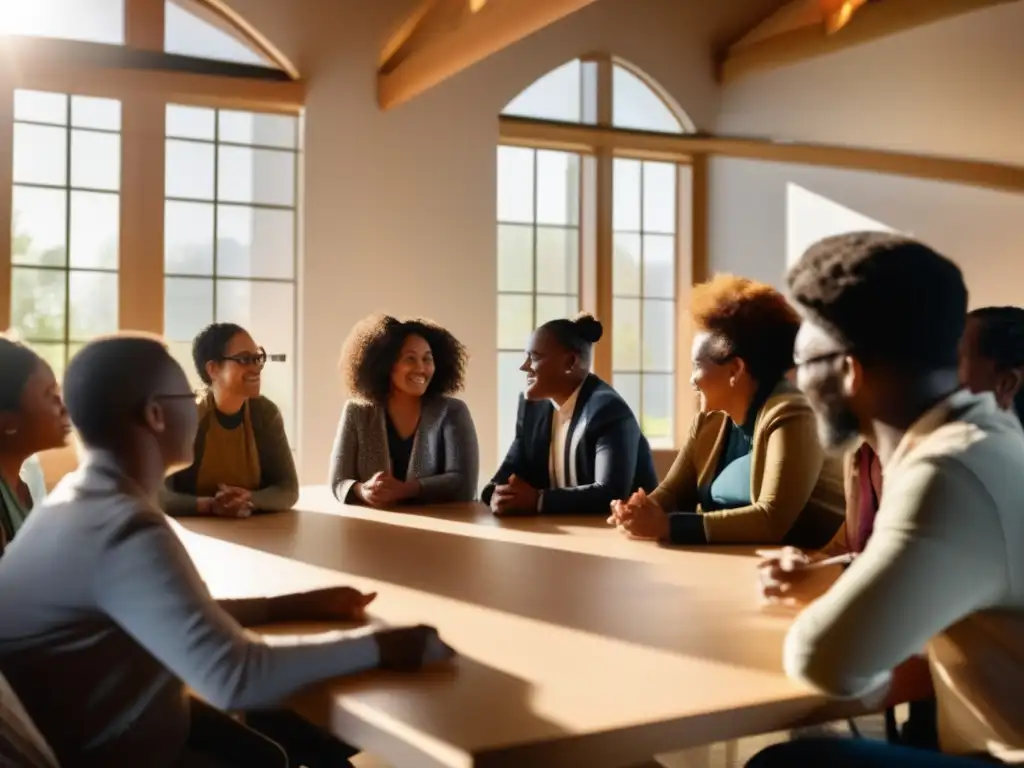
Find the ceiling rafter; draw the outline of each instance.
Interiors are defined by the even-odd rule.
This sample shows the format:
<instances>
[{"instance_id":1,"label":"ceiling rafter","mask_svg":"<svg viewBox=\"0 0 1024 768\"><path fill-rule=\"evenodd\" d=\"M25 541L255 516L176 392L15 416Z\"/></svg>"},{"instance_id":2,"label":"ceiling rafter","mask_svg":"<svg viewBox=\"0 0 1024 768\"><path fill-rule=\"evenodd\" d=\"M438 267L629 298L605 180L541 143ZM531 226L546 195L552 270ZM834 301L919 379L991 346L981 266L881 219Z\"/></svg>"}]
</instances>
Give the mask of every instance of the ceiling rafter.
<instances>
[{"instance_id":1,"label":"ceiling rafter","mask_svg":"<svg viewBox=\"0 0 1024 768\"><path fill-rule=\"evenodd\" d=\"M390 109L411 99L474 64L596 1L594 0L422 0L383 48L378 76L378 100L382 109Z\"/></svg>"},{"instance_id":2,"label":"ceiling rafter","mask_svg":"<svg viewBox=\"0 0 1024 768\"><path fill-rule=\"evenodd\" d=\"M721 81L728 83L755 72L765 71L838 51L943 19L992 6L1019 0L792 0L728 48L721 57L719 73Z\"/></svg>"}]
</instances>

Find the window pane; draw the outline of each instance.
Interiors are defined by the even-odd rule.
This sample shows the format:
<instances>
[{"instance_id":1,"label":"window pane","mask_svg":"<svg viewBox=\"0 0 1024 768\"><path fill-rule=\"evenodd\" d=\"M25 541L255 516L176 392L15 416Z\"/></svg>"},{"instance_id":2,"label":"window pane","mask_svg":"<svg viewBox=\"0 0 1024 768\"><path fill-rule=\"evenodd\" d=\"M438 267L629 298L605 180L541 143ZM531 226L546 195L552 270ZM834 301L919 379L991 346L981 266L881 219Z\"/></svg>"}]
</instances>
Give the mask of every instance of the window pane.
<instances>
[{"instance_id":1,"label":"window pane","mask_svg":"<svg viewBox=\"0 0 1024 768\"><path fill-rule=\"evenodd\" d=\"M683 133L681 125L660 97L647 85L634 74L621 66L616 65L613 70L613 123L614 127L668 133Z\"/></svg>"},{"instance_id":2,"label":"window pane","mask_svg":"<svg viewBox=\"0 0 1024 768\"><path fill-rule=\"evenodd\" d=\"M255 282L243 280L218 280L216 284L216 320L222 322L234 322L245 328L259 345L263 346L269 355L285 355L285 362L269 361L262 374L262 394L272 400L281 410L290 443L295 446L294 424L295 402L294 390L295 378L295 285L290 282Z\"/></svg>"},{"instance_id":3,"label":"window pane","mask_svg":"<svg viewBox=\"0 0 1024 768\"><path fill-rule=\"evenodd\" d=\"M12 262L18 264L53 266L62 266L66 264L66 191L15 186L12 191L13 211Z\"/></svg>"},{"instance_id":4,"label":"window pane","mask_svg":"<svg viewBox=\"0 0 1024 768\"><path fill-rule=\"evenodd\" d=\"M538 150L536 155L537 165L537 222L544 224L567 225L577 225L579 218L580 180L580 160L578 155L560 152Z\"/></svg>"},{"instance_id":5,"label":"window pane","mask_svg":"<svg viewBox=\"0 0 1024 768\"><path fill-rule=\"evenodd\" d=\"M644 286L644 295L650 297L673 298L675 294L675 237L670 235L643 235Z\"/></svg>"},{"instance_id":6,"label":"window pane","mask_svg":"<svg viewBox=\"0 0 1024 768\"><path fill-rule=\"evenodd\" d=\"M171 341L190 342L201 329L213 322L213 280L196 278L165 278L164 325L164 336Z\"/></svg>"},{"instance_id":7,"label":"window pane","mask_svg":"<svg viewBox=\"0 0 1024 768\"><path fill-rule=\"evenodd\" d=\"M641 420L642 431L654 445L665 445L674 443L674 376L670 374L643 374L643 412Z\"/></svg>"},{"instance_id":8,"label":"window pane","mask_svg":"<svg viewBox=\"0 0 1024 768\"><path fill-rule=\"evenodd\" d=\"M186 375L190 385L194 390L199 391L203 388L203 383L196 371L192 356L192 345L191 341L171 341L167 343L169 352L182 368Z\"/></svg>"},{"instance_id":9,"label":"window pane","mask_svg":"<svg viewBox=\"0 0 1024 768\"><path fill-rule=\"evenodd\" d=\"M499 294L498 299L498 334L497 344L499 349L506 350L525 350L528 340L534 329L533 314L533 296Z\"/></svg>"},{"instance_id":10,"label":"window pane","mask_svg":"<svg viewBox=\"0 0 1024 768\"><path fill-rule=\"evenodd\" d=\"M643 301L643 371L673 372L675 355L674 340L675 305L673 301L650 299Z\"/></svg>"},{"instance_id":11,"label":"window pane","mask_svg":"<svg viewBox=\"0 0 1024 768\"><path fill-rule=\"evenodd\" d=\"M530 226L498 224L498 291L531 292L534 286L533 275L534 267L533 250L534 228Z\"/></svg>"},{"instance_id":12,"label":"window pane","mask_svg":"<svg viewBox=\"0 0 1024 768\"><path fill-rule=\"evenodd\" d=\"M89 97L76 95L71 97L71 122L73 127L120 131L121 127L121 102L114 99Z\"/></svg>"},{"instance_id":13,"label":"window pane","mask_svg":"<svg viewBox=\"0 0 1024 768\"><path fill-rule=\"evenodd\" d=\"M297 132L297 118L292 116L261 113L230 111L219 111L219 122L218 140L222 142L293 149L296 147Z\"/></svg>"},{"instance_id":14,"label":"window pane","mask_svg":"<svg viewBox=\"0 0 1024 768\"><path fill-rule=\"evenodd\" d=\"M578 267L579 261L578 230L566 228L537 227L537 290L546 293L576 294L579 289Z\"/></svg>"},{"instance_id":15,"label":"window pane","mask_svg":"<svg viewBox=\"0 0 1024 768\"><path fill-rule=\"evenodd\" d=\"M226 276L270 278L291 280L294 275L295 249L295 214L292 210L258 209L242 206L220 205L217 214L217 274Z\"/></svg>"},{"instance_id":16,"label":"window pane","mask_svg":"<svg viewBox=\"0 0 1024 768\"><path fill-rule=\"evenodd\" d=\"M124 43L124 0L5 0L0 7L3 18L3 31L7 34L68 39L117 45Z\"/></svg>"},{"instance_id":17,"label":"window pane","mask_svg":"<svg viewBox=\"0 0 1024 768\"><path fill-rule=\"evenodd\" d=\"M641 225L640 207L641 203L641 162L632 160L615 159L613 167L613 226L616 231L624 231L635 232L640 231Z\"/></svg>"},{"instance_id":18,"label":"window pane","mask_svg":"<svg viewBox=\"0 0 1024 768\"><path fill-rule=\"evenodd\" d=\"M120 187L120 136L115 134L73 130L71 152L71 185L79 188L117 191Z\"/></svg>"},{"instance_id":19,"label":"window pane","mask_svg":"<svg viewBox=\"0 0 1024 768\"><path fill-rule=\"evenodd\" d=\"M617 298L613 300L613 367L614 371L637 372L641 370L641 336L640 315L641 303L639 299Z\"/></svg>"},{"instance_id":20,"label":"window pane","mask_svg":"<svg viewBox=\"0 0 1024 768\"><path fill-rule=\"evenodd\" d=\"M49 270L14 267L12 271L12 297L11 318L12 326L25 340L48 340L63 341L65 336L66 274L63 270Z\"/></svg>"},{"instance_id":21,"label":"window pane","mask_svg":"<svg viewBox=\"0 0 1024 768\"><path fill-rule=\"evenodd\" d=\"M32 342L29 345L36 353L48 363L53 370L55 377L58 382L62 382L65 369L65 365L66 355L68 351L67 346L62 342L55 343L39 342Z\"/></svg>"},{"instance_id":22,"label":"window pane","mask_svg":"<svg viewBox=\"0 0 1024 768\"><path fill-rule=\"evenodd\" d=\"M626 234L616 233L614 237L613 254L613 296L640 296L641 286L641 237L637 234Z\"/></svg>"},{"instance_id":23,"label":"window pane","mask_svg":"<svg viewBox=\"0 0 1024 768\"><path fill-rule=\"evenodd\" d=\"M169 274L182 274L213 275L214 218L214 208L212 204L174 201L166 201L165 206L165 272Z\"/></svg>"},{"instance_id":24,"label":"window pane","mask_svg":"<svg viewBox=\"0 0 1024 768\"><path fill-rule=\"evenodd\" d=\"M639 421L641 412L641 375L636 373L614 373L613 377L614 387L630 407Z\"/></svg>"},{"instance_id":25,"label":"window pane","mask_svg":"<svg viewBox=\"0 0 1024 768\"><path fill-rule=\"evenodd\" d=\"M503 109L501 114L567 122L581 122L581 61L573 60L541 77L523 91Z\"/></svg>"},{"instance_id":26,"label":"window pane","mask_svg":"<svg viewBox=\"0 0 1024 768\"><path fill-rule=\"evenodd\" d=\"M54 124L59 125L66 125L68 118L68 98L65 94L17 89L14 93L14 119L19 120Z\"/></svg>"},{"instance_id":27,"label":"window pane","mask_svg":"<svg viewBox=\"0 0 1024 768\"><path fill-rule=\"evenodd\" d=\"M536 311L535 328L553 319L571 318L578 313L578 299L577 295L563 296L556 296L538 295L536 301Z\"/></svg>"},{"instance_id":28,"label":"window pane","mask_svg":"<svg viewBox=\"0 0 1024 768\"><path fill-rule=\"evenodd\" d=\"M73 340L85 341L97 336L116 332L118 328L118 276L116 272L97 272L72 270L69 275L70 289L70 319L69 338Z\"/></svg>"},{"instance_id":29,"label":"window pane","mask_svg":"<svg viewBox=\"0 0 1024 768\"><path fill-rule=\"evenodd\" d=\"M643 230L647 232L674 233L676 228L676 212L677 169L674 164L668 163L645 162L643 166Z\"/></svg>"},{"instance_id":30,"label":"window pane","mask_svg":"<svg viewBox=\"0 0 1024 768\"><path fill-rule=\"evenodd\" d=\"M519 370L525 359L524 352L498 352L498 426L499 456L503 458L515 436L518 402L518 398L524 387L525 381L525 374Z\"/></svg>"},{"instance_id":31,"label":"window pane","mask_svg":"<svg viewBox=\"0 0 1024 768\"><path fill-rule=\"evenodd\" d=\"M532 223L534 219L534 150L514 147L498 146L497 196L497 217L499 222L517 222Z\"/></svg>"},{"instance_id":32,"label":"window pane","mask_svg":"<svg viewBox=\"0 0 1024 768\"><path fill-rule=\"evenodd\" d=\"M67 182L67 129L16 123L13 127L14 135L13 162L13 182L19 182L64 186Z\"/></svg>"},{"instance_id":33,"label":"window pane","mask_svg":"<svg viewBox=\"0 0 1024 768\"><path fill-rule=\"evenodd\" d=\"M218 146L218 200L235 202L290 206L295 203L295 175L296 155L290 152Z\"/></svg>"},{"instance_id":34,"label":"window pane","mask_svg":"<svg viewBox=\"0 0 1024 768\"><path fill-rule=\"evenodd\" d=\"M117 270L119 265L120 199L116 194L73 191L71 195L70 264L75 267Z\"/></svg>"},{"instance_id":35,"label":"window pane","mask_svg":"<svg viewBox=\"0 0 1024 768\"><path fill-rule=\"evenodd\" d=\"M215 110L207 108L177 105L167 105L165 134L169 137L198 139L213 141L215 137Z\"/></svg>"},{"instance_id":36,"label":"window pane","mask_svg":"<svg viewBox=\"0 0 1024 768\"><path fill-rule=\"evenodd\" d=\"M262 56L228 32L226 27L216 26L186 8L194 7L194 0L165 0L165 51L170 53L231 62L264 66L268 65Z\"/></svg>"},{"instance_id":37,"label":"window pane","mask_svg":"<svg viewBox=\"0 0 1024 768\"><path fill-rule=\"evenodd\" d=\"M187 141L167 140L166 145L166 193L168 197L173 197L203 200L212 200L214 196L214 145Z\"/></svg>"}]
</instances>

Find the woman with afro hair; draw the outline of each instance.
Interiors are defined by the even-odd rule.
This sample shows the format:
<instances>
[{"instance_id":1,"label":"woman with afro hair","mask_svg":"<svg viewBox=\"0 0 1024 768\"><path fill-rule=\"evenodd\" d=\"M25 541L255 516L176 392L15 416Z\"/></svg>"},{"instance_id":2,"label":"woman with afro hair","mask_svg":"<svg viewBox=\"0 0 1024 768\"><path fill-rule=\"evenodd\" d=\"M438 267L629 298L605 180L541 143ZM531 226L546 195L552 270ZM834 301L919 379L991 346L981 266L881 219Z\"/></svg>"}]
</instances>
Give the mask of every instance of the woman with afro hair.
<instances>
[{"instance_id":1,"label":"woman with afro hair","mask_svg":"<svg viewBox=\"0 0 1024 768\"><path fill-rule=\"evenodd\" d=\"M478 442L474 425L466 404L451 396L463 390L467 358L465 347L446 329L425 319L400 320L388 315L373 315L356 324L344 344L341 363L346 384L353 396L343 408L331 457L330 487L338 500L383 508L402 503L436 503L472 501L477 495L479 465Z\"/></svg>"},{"instance_id":2,"label":"woman with afro hair","mask_svg":"<svg viewBox=\"0 0 1024 768\"><path fill-rule=\"evenodd\" d=\"M722 544L787 544L815 548L826 544L842 522L845 504L841 463L826 458L818 438L815 416L806 397L785 379L793 364L793 349L801 319L782 294L770 286L740 277L721 275L693 289L691 311L694 330L691 382L701 397L701 411L694 420L689 437L666 478L651 496L636 494L626 502L616 502L610 521L630 535L681 545Z\"/></svg>"}]
</instances>

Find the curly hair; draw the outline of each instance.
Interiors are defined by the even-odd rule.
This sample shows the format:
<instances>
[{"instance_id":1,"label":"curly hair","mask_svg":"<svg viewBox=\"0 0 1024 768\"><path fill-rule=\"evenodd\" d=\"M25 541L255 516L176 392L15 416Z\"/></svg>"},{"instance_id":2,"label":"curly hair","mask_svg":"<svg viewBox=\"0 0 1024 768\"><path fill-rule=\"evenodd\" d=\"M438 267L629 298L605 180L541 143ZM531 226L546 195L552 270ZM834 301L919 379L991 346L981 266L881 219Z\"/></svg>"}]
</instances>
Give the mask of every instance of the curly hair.
<instances>
[{"instance_id":1,"label":"curly hair","mask_svg":"<svg viewBox=\"0 0 1024 768\"><path fill-rule=\"evenodd\" d=\"M922 243L895 233L855 232L824 239L811 247L789 271L788 284L793 297L806 316L830 332L848 351L866 361L918 372L957 367L958 345L965 329L968 295L962 273L953 262Z\"/></svg>"},{"instance_id":2,"label":"curly hair","mask_svg":"<svg viewBox=\"0 0 1024 768\"><path fill-rule=\"evenodd\" d=\"M978 330L977 339L978 352L983 357L992 361L1000 371L1024 368L1024 308L1010 306L989 306L970 311L968 317L976 322ZM1019 418L1024 422L1024 387L1014 397L1014 409Z\"/></svg>"},{"instance_id":3,"label":"curly hair","mask_svg":"<svg viewBox=\"0 0 1024 768\"><path fill-rule=\"evenodd\" d=\"M422 337L429 344L434 359L435 371L426 391L426 397L456 394L463 389L468 356L464 345L444 328L426 319L400 320L389 315L371 315L355 325L342 346L341 365L346 385L355 396L380 405L386 402L391 388L391 371L407 338L413 335Z\"/></svg>"},{"instance_id":4,"label":"curly hair","mask_svg":"<svg viewBox=\"0 0 1024 768\"><path fill-rule=\"evenodd\" d=\"M723 274L693 288L690 310L695 329L709 333L718 341L724 358L737 357L743 360L752 378L760 384L771 385L780 380L793 365L793 349L800 322L799 315L780 292L771 286L745 278Z\"/></svg>"},{"instance_id":5,"label":"curly hair","mask_svg":"<svg viewBox=\"0 0 1024 768\"><path fill-rule=\"evenodd\" d=\"M192 356L196 371L202 382L209 387L213 383L206 367L208 363L222 360L228 345L233 337L240 333L246 333L245 329L236 324L223 322L208 325L197 334L192 343Z\"/></svg>"}]
</instances>

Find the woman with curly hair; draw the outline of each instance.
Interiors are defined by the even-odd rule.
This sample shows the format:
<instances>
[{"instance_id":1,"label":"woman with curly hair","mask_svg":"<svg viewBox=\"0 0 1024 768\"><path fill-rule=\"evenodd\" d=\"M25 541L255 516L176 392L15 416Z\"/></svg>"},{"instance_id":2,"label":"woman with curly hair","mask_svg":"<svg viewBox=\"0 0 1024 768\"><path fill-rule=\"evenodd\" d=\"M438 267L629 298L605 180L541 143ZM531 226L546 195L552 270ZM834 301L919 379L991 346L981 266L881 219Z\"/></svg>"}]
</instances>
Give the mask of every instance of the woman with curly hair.
<instances>
[{"instance_id":1,"label":"woman with curly hair","mask_svg":"<svg viewBox=\"0 0 1024 768\"><path fill-rule=\"evenodd\" d=\"M451 396L463 390L467 357L465 348L447 329L425 319L402 320L386 315L372 315L355 326L343 346L342 365L347 386L354 397L344 405L331 458L330 487L341 502L359 502L380 508L404 502L437 503L474 500L477 490L479 466L477 434L466 404Z\"/></svg>"},{"instance_id":2,"label":"woman with curly hair","mask_svg":"<svg viewBox=\"0 0 1024 768\"><path fill-rule=\"evenodd\" d=\"M787 544L815 548L825 544L841 524L845 506L841 465L825 456L817 436L815 416L805 396L784 378L793 365L793 347L801 319L783 296L771 286L740 277L722 275L694 288L691 306L695 335L692 348L692 384L701 396L702 409L695 419L688 439L665 480L650 496L636 494L627 501L615 503L610 521L630 535L682 545L719 544Z\"/></svg>"},{"instance_id":3,"label":"woman with curly hair","mask_svg":"<svg viewBox=\"0 0 1024 768\"><path fill-rule=\"evenodd\" d=\"M291 509L299 498L299 482L280 409L261 393L261 375L268 356L244 328L232 323L214 323L203 329L192 342L193 363L206 389L199 402L199 426L195 440L194 464L169 477L160 499L165 512L173 516L210 515L239 518L248 516L254 511L277 511Z\"/></svg>"}]
</instances>

